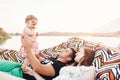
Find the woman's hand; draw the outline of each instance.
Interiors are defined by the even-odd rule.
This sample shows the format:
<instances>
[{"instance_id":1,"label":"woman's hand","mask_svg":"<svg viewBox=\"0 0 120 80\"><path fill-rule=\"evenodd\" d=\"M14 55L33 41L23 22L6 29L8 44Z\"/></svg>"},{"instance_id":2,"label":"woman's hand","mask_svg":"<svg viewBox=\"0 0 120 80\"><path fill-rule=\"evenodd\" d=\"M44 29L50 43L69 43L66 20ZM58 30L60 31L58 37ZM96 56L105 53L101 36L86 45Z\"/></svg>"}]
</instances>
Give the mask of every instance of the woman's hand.
<instances>
[{"instance_id":1,"label":"woman's hand","mask_svg":"<svg viewBox=\"0 0 120 80\"><path fill-rule=\"evenodd\" d=\"M42 77L32 69L30 67L24 66L22 68L23 72L30 75L35 77L36 79L37 80L46 80Z\"/></svg>"}]
</instances>

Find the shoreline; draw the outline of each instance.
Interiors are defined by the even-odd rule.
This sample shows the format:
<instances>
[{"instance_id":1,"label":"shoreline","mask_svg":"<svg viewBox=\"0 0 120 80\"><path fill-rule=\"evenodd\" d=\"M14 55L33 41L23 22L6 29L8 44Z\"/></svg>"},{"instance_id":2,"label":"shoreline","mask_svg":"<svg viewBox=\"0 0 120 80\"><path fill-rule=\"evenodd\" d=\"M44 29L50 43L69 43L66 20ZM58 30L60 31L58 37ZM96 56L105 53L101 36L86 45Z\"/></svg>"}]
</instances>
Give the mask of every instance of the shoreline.
<instances>
[{"instance_id":1,"label":"shoreline","mask_svg":"<svg viewBox=\"0 0 120 80\"><path fill-rule=\"evenodd\" d=\"M120 32L118 31L116 32L102 33L93 33L79 32L74 32L76 33L68 32L51 32L43 33L39 33L39 36L86 36L99 37L120 37ZM21 33L8 33L9 35L14 36L21 36Z\"/></svg>"}]
</instances>

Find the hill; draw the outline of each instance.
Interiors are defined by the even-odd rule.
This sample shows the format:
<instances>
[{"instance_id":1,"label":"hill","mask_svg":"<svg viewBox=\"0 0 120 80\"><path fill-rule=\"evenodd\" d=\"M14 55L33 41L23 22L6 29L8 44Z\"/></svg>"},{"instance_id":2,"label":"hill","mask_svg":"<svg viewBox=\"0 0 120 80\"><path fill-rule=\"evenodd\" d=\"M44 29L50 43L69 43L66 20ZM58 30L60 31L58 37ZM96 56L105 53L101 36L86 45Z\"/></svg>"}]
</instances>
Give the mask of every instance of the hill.
<instances>
[{"instance_id":1,"label":"hill","mask_svg":"<svg viewBox=\"0 0 120 80\"><path fill-rule=\"evenodd\" d=\"M10 35L1 28L0 29L0 45L6 41L7 39L11 38Z\"/></svg>"}]
</instances>

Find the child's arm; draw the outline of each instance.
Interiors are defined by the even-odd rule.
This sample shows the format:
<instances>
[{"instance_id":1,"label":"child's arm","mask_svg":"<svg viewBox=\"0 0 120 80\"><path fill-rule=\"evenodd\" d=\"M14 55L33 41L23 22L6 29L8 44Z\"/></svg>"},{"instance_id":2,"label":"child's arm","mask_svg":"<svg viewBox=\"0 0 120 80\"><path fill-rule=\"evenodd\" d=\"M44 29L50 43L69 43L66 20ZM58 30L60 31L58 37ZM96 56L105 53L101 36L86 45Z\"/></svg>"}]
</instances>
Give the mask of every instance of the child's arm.
<instances>
[{"instance_id":1,"label":"child's arm","mask_svg":"<svg viewBox=\"0 0 120 80\"><path fill-rule=\"evenodd\" d=\"M37 38L39 35L39 33L37 31L35 35Z\"/></svg>"}]
</instances>

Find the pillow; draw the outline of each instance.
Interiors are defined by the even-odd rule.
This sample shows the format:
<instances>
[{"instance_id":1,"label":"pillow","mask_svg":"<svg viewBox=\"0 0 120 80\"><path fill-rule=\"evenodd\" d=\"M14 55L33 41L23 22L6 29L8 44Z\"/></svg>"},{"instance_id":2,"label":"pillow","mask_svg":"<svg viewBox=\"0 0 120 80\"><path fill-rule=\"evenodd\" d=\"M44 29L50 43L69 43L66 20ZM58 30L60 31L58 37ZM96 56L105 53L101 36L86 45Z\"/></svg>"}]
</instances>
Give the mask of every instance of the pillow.
<instances>
[{"instance_id":1,"label":"pillow","mask_svg":"<svg viewBox=\"0 0 120 80\"><path fill-rule=\"evenodd\" d=\"M64 42L56 46L50 48L44 49L39 51L41 56L44 57L51 57L56 58L59 54L60 50L64 48L64 49L67 48L69 43L68 42Z\"/></svg>"},{"instance_id":2,"label":"pillow","mask_svg":"<svg viewBox=\"0 0 120 80\"><path fill-rule=\"evenodd\" d=\"M110 49L104 48L102 48L98 50L95 52L95 58L93 62L94 67L95 65L96 71L96 79L99 80L119 80L120 78L120 72L119 74L120 70L120 53L112 54L111 53L109 50Z\"/></svg>"},{"instance_id":3,"label":"pillow","mask_svg":"<svg viewBox=\"0 0 120 80\"><path fill-rule=\"evenodd\" d=\"M103 67L100 69L99 70L97 73L96 78L96 80L120 80L120 64L114 65L116 64L113 65L112 63L112 65L104 67Z\"/></svg>"},{"instance_id":4,"label":"pillow","mask_svg":"<svg viewBox=\"0 0 120 80\"><path fill-rule=\"evenodd\" d=\"M62 43L53 47L41 50L40 51L40 55L44 57L51 57L55 58L60 54L58 53L62 50L60 49L73 48L76 50L74 51L78 51L81 46L83 46L83 40L75 37L74 37L69 39L65 42L62 42Z\"/></svg>"},{"instance_id":5,"label":"pillow","mask_svg":"<svg viewBox=\"0 0 120 80\"><path fill-rule=\"evenodd\" d=\"M6 49L0 49L0 60L8 60L16 62L23 63L23 58L19 56L18 55L18 51L14 50Z\"/></svg>"},{"instance_id":6,"label":"pillow","mask_svg":"<svg viewBox=\"0 0 120 80\"><path fill-rule=\"evenodd\" d=\"M97 69L101 68L102 67L102 63L107 62L105 61L109 61L110 56L109 55L106 48L101 48L95 52L94 61L93 59L93 64L96 68Z\"/></svg>"}]
</instances>

